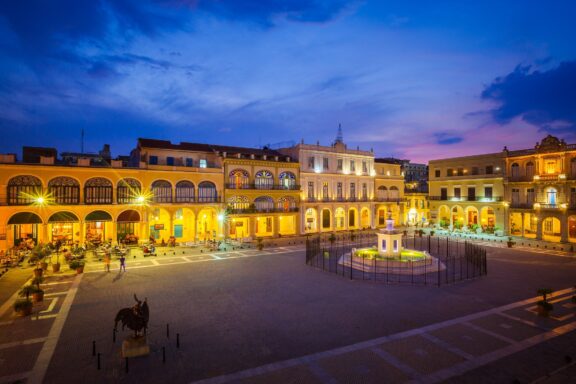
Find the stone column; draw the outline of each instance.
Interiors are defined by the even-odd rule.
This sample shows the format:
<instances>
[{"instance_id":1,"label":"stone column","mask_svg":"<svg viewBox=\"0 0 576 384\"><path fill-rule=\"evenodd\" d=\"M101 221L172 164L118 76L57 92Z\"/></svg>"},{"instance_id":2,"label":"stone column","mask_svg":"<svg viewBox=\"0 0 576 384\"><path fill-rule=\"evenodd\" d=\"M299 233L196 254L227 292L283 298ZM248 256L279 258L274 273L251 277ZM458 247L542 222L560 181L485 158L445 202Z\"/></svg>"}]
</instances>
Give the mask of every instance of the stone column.
<instances>
[{"instance_id":1,"label":"stone column","mask_svg":"<svg viewBox=\"0 0 576 384\"><path fill-rule=\"evenodd\" d=\"M542 220L540 216L536 216L538 221L537 222L537 227L536 240L542 240Z\"/></svg>"},{"instance_id":2,"label":"stone column","mask_svg":"<svg viewBox=\"0 0 576 384\"><path fill-rule=\"evenodd\" d=\"M561 225L561 240L559 240L563 243L567 243L568 241L568 216L565 212L561 217L560 221Z\"/></svg>"},{"instance_id":3,"label":"stone column","mask_svg":"<svg viewBox=\"0 0 576 384\"><path fill-rule=\"evenodd\" d=\"M521 212L521 236L524 237L525 235L525 226L524 222L525 218L525 213L523 212Z\"/></svg>"},{"instance_id":4,"label":"stone column","mask_svg":"<svg viewBox=\"0 0 576 384\"><path fill-rule=\"evenodd\" d=\"M110 237L112 238L112 242L117 242L117 222L118 221L114 220L112 222L112 235Z\"/></svg>"},{"instance_id":5,"label":"stone column","mask_svg":"<svg viewBox=\"0 0 576 384\"><path fill-rule=\"evenodd\" d=\"M78 242L79 240L79 244L83 244L85 241L85 223L83 220L79 220L79 237Z\"/></svg>"},{"instance_id":6,"label":"stone column","mask_svg":"<svg viewBox=\"0 0 576 384\"><path fill-rule=\"evenodd\" d=\"M280 217L278 214L277 216L273 216L273 236L276 237L277 237L279 233L280 223Z\"/></svg>"}]
</instances>

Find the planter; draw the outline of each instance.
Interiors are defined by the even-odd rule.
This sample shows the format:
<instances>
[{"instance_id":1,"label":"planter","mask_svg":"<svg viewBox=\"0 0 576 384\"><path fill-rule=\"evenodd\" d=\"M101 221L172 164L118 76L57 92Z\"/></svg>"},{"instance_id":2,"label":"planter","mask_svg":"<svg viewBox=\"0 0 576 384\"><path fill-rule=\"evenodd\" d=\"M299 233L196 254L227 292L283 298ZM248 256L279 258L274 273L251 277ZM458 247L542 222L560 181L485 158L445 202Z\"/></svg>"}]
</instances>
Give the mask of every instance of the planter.
<instances>
[{"instance_id":1,"label":"planter","mask_svg":"<svg viewBox=\"0 0 576 384\"><path fill-rule=\"evenodd\" d=\"M36 268L35 270L34 268L34 276L37 277L42 277L43 273L44 270L40 268Z\"/></svg>"},{"instance_id":2,"label":"planter","mask_svg":"<svg viewBox=\"0 0 576 384\"><path fill-rule=\"evenodd\" d=\"M18 316L22 316L21 317L30 315L32 312L33 305L32 301L28 300L19 300L21 301L17 301L14 305L14 310Z\"/></svg>"},{"instance_id":3,"label":"planter","mask_svg":"<svg viewBox=\"0 0 576 384\"><path fill-rule=\"evenodd\" d=\"M76 269L77 274L79 274L83 273L84 269L84 266L81 266L77 268Z\"/></svg>"},{"instance_id":4,"label":"planter","mask_svg":"<svg viewBox=\"0 0 576 384\"><path fill-rule=\"evenodd\" d=\"M34 302L41 302L43 301L44 293L45 292L42 291L34 293L33 292L32 297Z\"/></svg>"},{"instance_id":5,"label":"planter","mask_svg":"<svg viewBox=\"0 0 576 384\"><path fill-rule=\"evenodd\" d=\"M57 264L52 264L53 273L56 273L60 271L60 265L59 263Z\"/></svg>"},{"instance_id":6,"label":"planter","mask_svg":"<svg viewBox=\"0 0 576 384\"><path fill-rule=\"evenodd\" d=\"M43 261L40 263L40 267L41 267L43 271L46 271L48 267L48 263Z\"/></svg>"},{"instance_id":7,"label":"planter","mask_svg":"<svg viewBox=\"0 0 576 384\"><path fill-rule=\"evenodd\" d=\"M515 243L511 241L508 241L507 244L508 248L512 248Z\"/></svg>"}]
</instances>

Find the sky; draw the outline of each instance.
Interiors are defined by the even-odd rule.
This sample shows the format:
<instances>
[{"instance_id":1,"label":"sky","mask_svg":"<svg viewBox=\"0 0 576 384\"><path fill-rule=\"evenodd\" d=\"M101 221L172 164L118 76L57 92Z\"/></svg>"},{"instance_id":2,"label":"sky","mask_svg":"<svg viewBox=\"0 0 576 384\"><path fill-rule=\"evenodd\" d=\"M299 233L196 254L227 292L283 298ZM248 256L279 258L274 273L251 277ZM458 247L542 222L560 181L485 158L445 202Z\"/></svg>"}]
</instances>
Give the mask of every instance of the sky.
<instances>
[{"instance_id":1,"label":"sky","mask_svg":"<svg viewBox=\"0 0 576 384\"><path fill-rule=\"evenodd\" d=\"M95 152L108 142L114 155L129 154L139 137L240 146L287 146L297 142L332 144L340 123L349 148L373 149L377 157L393 156L423 163L433 159L501 151L505 145L510 149L531 148L549 133L576 144L576 2L517 0L450 1L316 0L7 0L0 2L0 133L2 140L0 152L21 154L22 145L55 147L60 151L80 151L83 131L85 152Z\"/></svg>"}]
</instances>

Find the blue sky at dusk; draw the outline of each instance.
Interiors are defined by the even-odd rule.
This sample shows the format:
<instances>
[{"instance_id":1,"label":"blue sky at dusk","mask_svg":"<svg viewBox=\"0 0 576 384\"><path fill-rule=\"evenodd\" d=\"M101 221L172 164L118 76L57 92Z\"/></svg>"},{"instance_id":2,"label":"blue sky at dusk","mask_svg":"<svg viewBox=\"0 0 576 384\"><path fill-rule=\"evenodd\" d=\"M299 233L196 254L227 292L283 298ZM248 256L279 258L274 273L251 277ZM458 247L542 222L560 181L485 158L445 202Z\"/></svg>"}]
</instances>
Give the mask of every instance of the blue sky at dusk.
<instances>
[{"instance_id":1,"label":"blue sky at dusk","mask_svg":"<svg viewBox=\"0 0 576 384\"><path fill-rule=\"evenodd\" d=\"M61 150L80 150L80 130L85 129L85 150L96 151L109 142L114 155L130 153L138 137L247 146L290 141L329 144L334 140L339 122L343 126L345 142L354 147L373 148L377 156L396 156L422 163L430 159L471 154L532 147L548 133L576 143L576 3L572 1L450 1L238 0L7 0L0 2L0 132L4 139L0 151L21 153L21 145L54 146Z\"/></svg>"}]
</instances>

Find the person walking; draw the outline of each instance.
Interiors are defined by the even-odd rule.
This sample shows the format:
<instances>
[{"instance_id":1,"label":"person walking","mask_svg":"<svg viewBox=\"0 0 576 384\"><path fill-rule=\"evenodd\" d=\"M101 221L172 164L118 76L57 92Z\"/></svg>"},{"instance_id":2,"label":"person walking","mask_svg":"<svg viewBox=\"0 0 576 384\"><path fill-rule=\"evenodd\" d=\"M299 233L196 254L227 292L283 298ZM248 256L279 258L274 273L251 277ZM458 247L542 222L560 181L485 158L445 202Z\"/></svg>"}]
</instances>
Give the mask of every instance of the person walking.
<instances>
[{"instance_id":1,"label":"person walking","mask_svg":"<svg viewBox=\"0 0 576 384\"><path fill-rule=\"evenodd\" d=\"M111 256L109 251L106 251L104 257L105 270L106 272L110 272L110 270Z\"/></svg>"},{"instance_id":2,"label":"person walking","mask_svg":"<svg viewBox=\"0 0 576 384\"><path fill-rule=\"evenodd\" d=\"M124 254L122 254L119 260L120 260L120 273L123 269L124 273L126 271L125 262L126 258L125 258Z\"/></svg>"}]
</instances>

